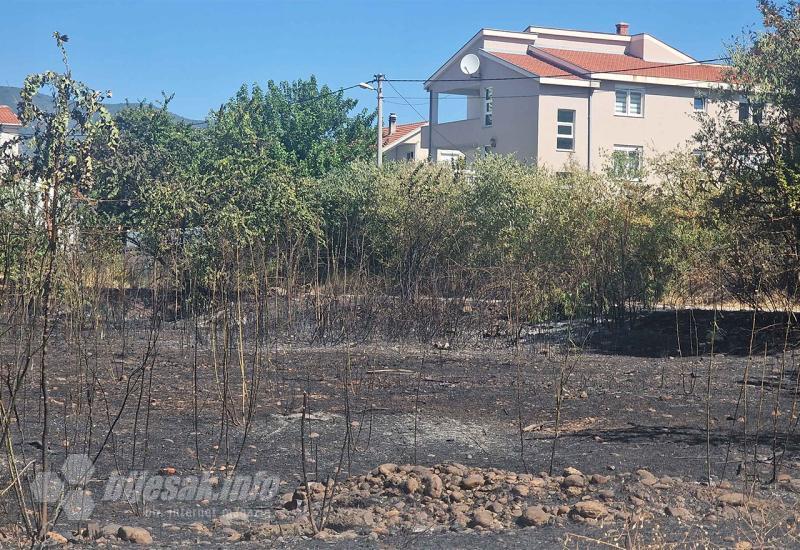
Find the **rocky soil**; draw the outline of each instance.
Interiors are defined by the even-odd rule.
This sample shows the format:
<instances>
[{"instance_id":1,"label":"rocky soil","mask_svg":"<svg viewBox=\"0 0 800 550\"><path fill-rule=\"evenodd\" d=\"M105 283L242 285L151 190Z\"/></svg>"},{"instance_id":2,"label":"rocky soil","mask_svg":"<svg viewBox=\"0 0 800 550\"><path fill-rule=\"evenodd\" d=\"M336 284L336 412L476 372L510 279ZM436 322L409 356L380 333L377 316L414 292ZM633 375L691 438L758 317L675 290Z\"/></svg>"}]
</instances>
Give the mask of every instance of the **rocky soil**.
<instances>
[{"instance_id":1,"label":"rocky soil","mask_svg":"<svg viewBox=\"0 0 800 550\"><path fill-rule=\"evenodd\" d=\"M776 490L787 493L786 500L757 498L727 482L711 486L668 476L658 477L644 468L632 473L586 474L570 466L559 475L517 473L492 468L479 470L455 462L428 467L386 463L364 475L355 477L337 486L313 483L281 496L283 511L275 513L275 522L253 526L243 535L244 539L281 538L285 540L303 535L325 540L365 536L372 540L404 532L433 534L440 531L499 532L504 530L583 525L599 540L609 540L630 535L639 526L648 524L650 529L663 522L689 526L702 523L708 531L722 536L707 535L712 544L736 543L737 548L768 545L799 533L800 515L795 494L800 493L800 480L783 476ZM324 529L315 532L308 519L308 501L314 517L319 521L331 492L333 496ZM750 537L735 527L746 517L753 530Z\"/></svg>"},{"instance_id":2,"label":"rocky soil","mask_svg":"<svg viewBox=\"0 0 800 550\"><path fill-rule=\"evenodd\" d=\"M800 480L783 474L774 488L754 494L751 487L735 486L729 482L710 485L671 476L657 476L644 468L633 472L586 473L569 466L559 475L519 473L493 468L474 468L455 462L430 467L384 463L370 472L336 483L308 482L280 495L274 502L270 522L256 521L243 511L228 512L208 522L194 522L183 525L165 523L160 527L171 535L173 545L239 544L243 546L274 545L306 545L321 541L334 544L377 544L383 541L416 539L417 543L435 545L440 535L472 536L477 545L482 535L497 535L510 531L521 531L532 540L548 541L558 531L565 542L574 541L578 547L597 545L623 547L637 540L644 548L674 544L682 546L731 547L740 550L769 547L790 547L800 540ZM98 544L115 547L123 542L148 546L154 542L147 528L93 523L67 535L51 532L51 543L62 545ZM309 520L309 505L315 525Z\"/></svg>"}]
</instances>

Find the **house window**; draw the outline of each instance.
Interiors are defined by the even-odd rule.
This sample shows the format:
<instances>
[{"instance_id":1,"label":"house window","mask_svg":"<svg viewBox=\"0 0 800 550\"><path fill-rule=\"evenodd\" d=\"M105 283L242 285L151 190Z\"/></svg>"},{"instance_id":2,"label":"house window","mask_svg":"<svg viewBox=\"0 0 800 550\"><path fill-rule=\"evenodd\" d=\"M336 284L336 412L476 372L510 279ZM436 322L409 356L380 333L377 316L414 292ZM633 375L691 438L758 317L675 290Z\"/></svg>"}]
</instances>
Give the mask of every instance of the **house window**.
<instances>
[{"instance_id":1,"label":"house window","mask_svg":"<svg viewBox=\"0 0 800 550\"><path fill-rule=\"evenodd\" d=\"M705 112L707 108L707 98L703 96L694 96L694 111L700 111Z\"/></svg>"},{"instance_id":2,"label":"house window","mask_svg":"<svg viewBox=\"0 0 800 550\"><path fill-rule=\"evenodd\" d=\"M752 122L756 124L761 124L763 120L763 104L757 104L759 103L752 104L747 101L740 101L738 113L738 118L740 122Z\"/></svg>"},{"instance_id":3,"label":"house window","mask_svg":"<svg viewBox=\"0 0 800 550\"><path fill-rule=\"evenodd\" d=\"M643 149L641 146L619 145L615 145L612 160L612 175L620 179L636 181L640 179L643 166Z\"/></svg>"},{"instance_id":4,"label":"house window","mask_svg":"<svg viewBox=\"0 0 800 550\"><path fill-rule=\"evenodd\" d=\"M406 159L407 161L411 161L414 160L414 152L412 151L406 153Z\"/></svg>"},{"instance_id":5,"label":"house window","mask_svg":"<svg viewBox=\"0 0 800 550\"><path fill-rule=\"evenodd\" d=\"M556 149L560 151L574 151L575 110L559 109L557 113L557 136Z\"/></svg>"},{"instance_id":6,"label":"house window","mask_svg":"<svg viewBox=\"0 0 800 550\"><path fill-rule=\"evenodd\" d=\"M738 111L738 118L739 122L745 122L749 121L750 115L750 109L749 104L745 101L739 102Z\"/></svg>"},{"instance_id":7,"label":"house window","mask_svg":"<svg viewBox=\"0 0 800 550\"><path fill-rule=\"evenodd\" d=\"M484 99L483 103L484 109L484 126L492 126L493 120L493 87L488 87L484 89Z\"/></svg>"},{"instance_id":8,"label":"house window","mask_svg":"<svg viewBox=\"0 0 800 550\"><path fill-rule=\"evenodd\" d=\"M696 149L692 151L692 155L697 163L697 166L702 167L704 166L705 162L705 152L701 149Z\"/></svg>"},{"instance_id":9,"label":"house window","mask_svg":"<svg viewBox=\"0 0 800 550\"><path fill-rule=\"evenodd\" d=\"M752 120L754 124L760 125L763 121L763 110L764 112L763 104L756 103L752 107Z\"/></svg>"},{"instance_id":10,"label":"house window","mask_svg":"<svg viewBox=\"0 0 800 550\"><path fill-rule=\"evenodd\" d=\"M615 93L615 114L622 116L634 116L639 117L643 116L643 104L644 92L640 89L618 88Z\"/></svg>"}]
</instances>

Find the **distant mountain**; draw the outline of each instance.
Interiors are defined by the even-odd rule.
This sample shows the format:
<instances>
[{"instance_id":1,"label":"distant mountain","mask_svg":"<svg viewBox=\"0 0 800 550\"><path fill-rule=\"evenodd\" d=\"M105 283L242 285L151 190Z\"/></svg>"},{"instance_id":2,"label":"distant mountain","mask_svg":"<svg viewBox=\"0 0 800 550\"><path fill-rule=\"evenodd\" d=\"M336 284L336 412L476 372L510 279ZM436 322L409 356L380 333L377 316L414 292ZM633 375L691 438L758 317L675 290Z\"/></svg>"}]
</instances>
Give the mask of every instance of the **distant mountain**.
<instances>
[{"instance_id":1,"label":"distant mountain","mask_svg":"<svg viewBox=\"0 0 800 550\"><path fill-rule=\"evenodd\" d=\"M0 105L6 105L12 108L16 112L18 100L19 102L21 88L9 86L0 86ZM52 99L42 94L37 94L34 98L34 103L41 108L46 109L52 106Z\"/></svg>"},{"instance_id":2,"label":"distant mountain","mask_svg":"<svg viewBox=\"0 0 800 550\"><path fill-rule=\"evenodd\" d=\"M16 111L17 104L19 101L21 88L10 86L0 86L0 105L7 105ZM44 94L37 94L34 98L34 103L39 107L46 110L52 109L52 99L48 96ZM130 105L125 103L103 103L112 115L114 115ZM172 113L169 114L177 120L193 124L204 125L203 121L194 120ZM133 101L130 106L135 106L138 104Z\"/></svg>"}]
</instances>

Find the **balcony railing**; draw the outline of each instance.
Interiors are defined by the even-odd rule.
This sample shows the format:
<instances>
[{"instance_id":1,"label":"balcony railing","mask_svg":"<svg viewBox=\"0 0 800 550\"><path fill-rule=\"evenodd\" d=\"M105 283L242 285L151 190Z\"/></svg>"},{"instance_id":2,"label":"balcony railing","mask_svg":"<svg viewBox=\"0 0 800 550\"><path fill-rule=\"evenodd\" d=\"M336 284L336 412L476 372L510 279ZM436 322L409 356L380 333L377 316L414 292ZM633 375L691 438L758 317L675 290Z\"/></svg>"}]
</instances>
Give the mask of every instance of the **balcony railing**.
<instances>
[{"instance_id":1,"label":"balcony railing","mask_svg":"<svg viewBox=\"0 0 800 550\"><path fill-rule=\"evenodd\" d=\"M480 134L482 130L481 118L475 118L437 124L433 126L432 133L425 129L422 137L423 147L430 148L429 138L429 134L433 134L430 138L433 142L433 147L440 149L457 149L464 152L481 146Z\"/></svg>"}]
</instances>

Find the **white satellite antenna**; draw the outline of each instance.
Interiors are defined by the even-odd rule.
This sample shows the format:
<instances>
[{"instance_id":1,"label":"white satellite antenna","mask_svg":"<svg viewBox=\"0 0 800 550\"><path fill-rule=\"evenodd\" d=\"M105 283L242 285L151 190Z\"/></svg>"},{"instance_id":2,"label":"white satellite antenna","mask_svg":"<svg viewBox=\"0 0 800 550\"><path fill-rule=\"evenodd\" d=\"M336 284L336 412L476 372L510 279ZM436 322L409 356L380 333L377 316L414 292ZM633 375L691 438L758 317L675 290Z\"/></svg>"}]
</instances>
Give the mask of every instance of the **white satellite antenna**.
<instances>
[{"instance_id":1,"label":"white satellite antenna","mask_svg":"<svg viewBox=\"0 0 800 550\"><path fill-rule=\"evenodd\" d=\"M474 54L467 54L461 59L460 64L460 68L463 73L467 75L473 75L479 71L480 65L480 60L478 56Z\"/></svg>"}]
</instances>

